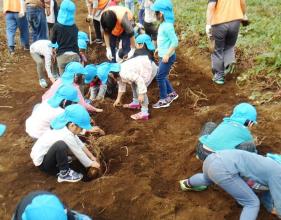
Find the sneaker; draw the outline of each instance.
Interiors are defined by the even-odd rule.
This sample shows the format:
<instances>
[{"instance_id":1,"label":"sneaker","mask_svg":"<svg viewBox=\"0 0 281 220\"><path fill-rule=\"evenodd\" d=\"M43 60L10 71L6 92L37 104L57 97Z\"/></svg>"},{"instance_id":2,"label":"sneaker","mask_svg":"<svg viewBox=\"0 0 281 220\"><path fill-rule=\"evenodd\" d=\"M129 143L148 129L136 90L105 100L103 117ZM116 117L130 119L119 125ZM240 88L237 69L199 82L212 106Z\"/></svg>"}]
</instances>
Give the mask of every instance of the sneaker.
<instances>
[{"instance_id":1,"label":"sneaker","mask_svg":"<svg viewBox=\"0 0 281 220\"><path fill-rule=\"evenodd\" d=\"M149 114L147 113L140 112L138 113L130 116L130 117L135 120L148 120L149 118Z\"/></svg>"},{"instance_id":2,"label":"sneaker","mask_svg":"<svg viewBox=\"0 0 281 220\"><path fill-rule=\"evenodd\" d=\"M70 169L67 170L69 171L60 171L60 173L59 173L57 181L60 183L63 182L76 182L80 181L83 177L83 175L74 171Z\"/></svg>"},{"instance_id":3,"label":"sneaker","mask_svg":"<svg viewBox=\"0 0 281 220\"><path fill-rule=\"evenodd\" d=\"M186 180L181 180L180 182L179 180L181 190L184 191L202 191L207 189L207 186L196 186L190 187L187 183L186 185Z\"/></svg>"},{"instance_id":4,"label":"sneaker","mask_svg":"<svg viewBox=\"0 0 281 220\"><path fill-rule=\"evenodd\" d=\"M212 81L219 85L223 85L224 83L224 79L225 78L221 77L220 78L215 75L212 80L214 80Z\"/></svg>"},{"instance_id":5,"label":"sneaker","mask_svg":"<svg viewBox=\"0 0 281 220\"><path fill-rule=\"evenodd\" d=\"M103 44L103 41L100 39L96 39L94 42L94 43L99 44Z\"/></svg>"},{"instance_id":6,"label":"sneaker","mask_svg":"<svg viewBox=\"0 0 281 220\"><path fill-rule=\"evenodd\" d=\"M179 96L175 91L169 94L168 95L169 99L170 97L171 102L172 102L177 99L178 99Z\"/></svg>"},{"instance_id":7,"label":"sneaker","mask_svg":"<svg viewBox=\"0 0 281 220\"><path fill-rule=\"evenodd\" d=\"M48 84L45 79L41 79L40 78L39 83L42 88L47 88L48 86Z\"/></svg>"},{"instance_id":8,"label":"sneaker","mask_svg":"<svg viewBox=\"0 0 281 220\"><path fill-rule=\"evenodd\" d=\"M171 100L167 100L171 98L167 97L166 99L160 99L157 103L152 105L152 107L156 109L160 108L169 107L171 102Z\"/></svg>"},{"instance_id":9,"label":"sneaker","mask_svg":"<svg viewBox=\"0 0 281 220\"><path fill-rule=\"evenodd\" d=\"M14 46L10 46L8 49L10 55L14 55L15 53L15 47Z\"/></svg>"},{"instance_id":10,"label":"sneaker","mask_svg":"<svg viewBox=\"0 0 281 220\"><path fill-rule=\"evenodd\" d=\"M225 69L224 74L225 77L227 74L231 74L235 71L236 65L235 63L233 63L229 64Z\"/></svg>"},{"instance_id":11,"label":"sneaker","mask_svg":"<svg viewBox=\"0 0 281 220\"><path fill-rule=\"evenodd\" d=\"M140 109L141 107L142 106L138 103L136 103L132 102L128 104L125 104L124 103L123 108L134 109Z\"/></svg>"}]
</instances>

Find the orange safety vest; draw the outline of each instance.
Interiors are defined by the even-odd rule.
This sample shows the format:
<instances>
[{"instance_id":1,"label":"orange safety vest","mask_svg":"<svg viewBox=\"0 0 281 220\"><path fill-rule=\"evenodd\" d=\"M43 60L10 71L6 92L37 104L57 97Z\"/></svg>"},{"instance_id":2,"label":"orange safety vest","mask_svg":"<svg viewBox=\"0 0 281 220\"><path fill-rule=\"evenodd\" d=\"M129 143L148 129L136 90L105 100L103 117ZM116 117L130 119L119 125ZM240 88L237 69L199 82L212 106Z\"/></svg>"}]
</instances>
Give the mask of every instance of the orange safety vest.
<instances>
[{"instance_id":1,"label":"orange safety vest","mask_svg":"<svg viewBox=\"0 0 281 220\"><path fill-rule=\"evenodd\" d=\"M113 11L116 14L117 20L116 24L113 30L112 31L112 35L117 36L117 37L121 35L124 31L124 28L122 26L122 20L126 13L127 15L129 20L133 20L133 15L131 11L127 8L122 6L110 6L104 11L109 10Z\"/></svg>"},{"instance_id":2,"label":"orange safety vest","mask_svg":"<svg viewBox=\"0 0 281 220\"><path fill-rule=\"evenodd\" d=\"M99 0L98 3L98 7L96 7L100 10L102 10L106 7L110 0Z\"/></svg>"},{"instance_id":3,"label":"orange safety vest","mask_svg":"<svg viewBox=\"0 0 281 220\"><path fill-rule=\"evenodd\" d=\"M240 0L218 0L216 4L214 15L212 19L211 24L214 25L228 22L236 20L240 20L243 19L243 14L240 2Z\"/></svg>"},{"instance_id":4,"label":"orange safety vest","mask_svg":"<svg viewBox=\"0 0 281 220\"><path fill-rule=\"evenodd\" d=\"M4 0L3 5L3 11L6 12L8 11L13 12L20 12L21 8L20 0Z\"/></svg>"}]
</instances>

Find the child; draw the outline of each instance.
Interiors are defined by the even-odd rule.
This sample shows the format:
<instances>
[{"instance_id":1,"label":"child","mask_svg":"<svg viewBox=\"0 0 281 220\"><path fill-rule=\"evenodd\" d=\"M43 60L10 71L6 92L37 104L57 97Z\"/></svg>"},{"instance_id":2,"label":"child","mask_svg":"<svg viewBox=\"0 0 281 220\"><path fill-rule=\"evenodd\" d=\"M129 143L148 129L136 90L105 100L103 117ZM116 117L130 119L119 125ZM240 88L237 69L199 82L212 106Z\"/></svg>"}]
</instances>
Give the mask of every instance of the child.
<instances>
[{"instance_id":1,"label":"child","mask_svg":"<svg viewBox=\"0 0 281 220\"><path fill-rule=\"evenodd\" d=\"M52 52L51 42L48 40L39 40L31 44L30 48L30 52L31 56L36 63L38 76L39 78L39 83L42 88L47 88L48 84L45 78L45 71L46 71L49 78L53 84L58 77L57 67L52 58L53 55Z\"/></svg>"},{"instance_id":2,"label":"child","mask_svg":"<svg viewBox=\"0 0 281 220\"><path fill-rule=\"evenodd\" d=\"M249 177L255 182L268 187L269 191L264 192L260 198L262 203L270 213L276 214L281 218L281 184L280 186L281 178L281 164L271 158L268 158L257 154L239 150L225 150L220 152L214 153L207 157L203 165L203 173L199 173L187 179L180 181L181 190L185 191L189 190L198 191L204 190L208 186L215 183L232 196L243 208L242 212L240 216L240 220L253 220L257 218L260 207L260 202L257 196L250 187L244 180L245 177Z\"/></svg>"},{"instance_id":3,"label":"child","mask_svg":"<svg viewBox=\"0 0 281 220\"><path fill-rule=\"evenodd\" d=\"M84 107L78 104L74 104L67 107L64 112L55 118L51 123L52 130L46 131L36 142L33 147L30 155L35 166L39 167L42 171L53 174L58 172L58 182L75 182L80 181L83 177L83 175L74 171L69 168L67 153L69 151L80 161L83 166L87 168L91 167L100 168L100 165L94 156L80 140L77 135L81 133L83 129L91 131L92 127L90 123L91 119L88 113Z\"/></svg>"},{"instance_id":4,"label":"child","mask_svg":"<svg viewBox=\"0 0 281 220\"><path fill-rule=\"evenodd\" d=\"M78 94L76 88L71 85L61 85L55 93L54 96L47 101L42 102L42 103L35 107L33 111L31 116L26 120L26 133L33 138L37 139L44 134L44 132L48 130L50 128L50 124L53 119L57 116L63 112L66 107L74 103L78 103L79 99L78 98Z\"/></svg>"},{"instance_id":5,"label":"child","mask_svg":"<svg viewBox=\"0 0 281 220\"><path fill-rule=\"evenodd\" d=\"M178 94L174 90L167 77L169 73L172 66L176 59L175 50L178 45L178 39L175 32L173 24L174 23L174 19L173 6L170 0L156 0L156 2L152 5L151 9L156 12L157 20L161 23L158 30L157 46L158 46L157 50L159 57L159 68L156 77L160 91L160 100L151 107L159 109L157 108L169 107L172 102L178 98Z\"/></svg>"},{"instance_id":6,"label":"child","mask_svg":"<svg viewBox=\"0 0 281 220\"><path fill-rule=\"evenodd\" d=\"M74 3L70 0L63 0L60 6L60 9L58 15L58 23L55 23L53 30L53 34L51 38L52 44L58 43L58 47L57 51L52 52L56 53L58 66L60 75L64 72L65 66L70 62L74 61L79 62L80 58L79 56L78 39L78 29L75 23L75 13L76 7Z\"/></svg>"},{"instance_id":7,"label":"child","mask_svg":"<svg viewBox=\"0 0 281 220\"><path fill-rule=\"evenodd\" d=\"M133 15L129 9L125 7L121 6L111 6L104 10L101 16L101 24L104 31L104 37L106 48L106 54L107 58L111 61L116 62L116 57L115 59L116 52L116 48L118 40L122 42L122 48L125 54L130 58L132 57L135 51L135 41L133 25L134 21L133 19Z\"/></svg>"},{"instance_id":8,"label":"child","mask_svg":"<svg viewBox=\"0 0 281 220\"><path fill-rule=\"evenodd\" d=\"M76 89L78 93L79 100L79 104L80 104L85 107L88 111L94 112L101 112L104 110L96 108L93 106L87 103L86 102L79 88L79 85L74 81L77 81L77 75L86 75L87 73L84 67L78 62L71 62L66 66L65 71L62 76L62 77L57 80L56 81L51 87L42 97L42 102L48 99L53 96L53 95L57 90L61 84L73 84L73 85Z\"/></svg>"},{"instance_id":9,"label":"child","mask_svg":"<svg viewBox=\"0 0 281 220\"><path fill-rule=\"evenodd\" d=\"M107 85L110 73L115 72L120 72L120 65L121 64L104 62L105 63L100 64L96 67L92 64L86 66L85 68L88 73L85 77L85 83L88 84L90 83L90 100L94 101L95 100L103 100L106 94L107 90Z\"/></svg>"},{"instance_id":10,"label":"child","mask_svg":"<svg viewBox=\"0 0 281 220\"><path fill-rule=\"evenodd\" d=\"M231 116L223 119L223 122L217 126L215 123L211 122L206 123L200 135L199 142L197 146L196 153L197 157L201 160L205 160L208 155L214 152L229 149L237 149L244 150L252 152L257 152L256 147L254 143L254 140L249 129L256 123L257 113L255 107L247 103L241 103L235 107Z\"/></svg>"},{"instance_id":11,"label":"child","mask_svg":"<svg viewBox=\"0 0 281 220\"><path fill-rule=\"evenodd\" d=\"M121 64L121 70L119 74L115 74L114 77L117 78L118 84L119 86L118 91L118 95L113 105L116 106L120 105L122 97L126 90L126 84L130 84L132 89L133 95L133 100L131 103L123 105L124 108L135 109L140 109L141 107L141 112L137 113L138 114L131 115L131 118L135 120L148 120L149 117L148 106L149 103L147 93L147 88L155 76L157 71L157 69L152 63L148 56L137 56L126 61Z\"/></svg>"},{"instance_id":12,"label":"child","mask_svg":"<svg viewBox=\"0 0 281 220\"><path fill-rule=\"evenodd\" d=\"M144 7L145 11L144 16L144 24L143 24L145 31L145 33L149 35L152 39L155 46L156 46L157 36L157 28L155 23L156 21L155 13L152 9L151 11L151 7L153 4L154 3L150 0L143 0L144 2Z\"/></svg>"},{"instance_id":13,"label":"child","mask_svg":"<svg viewBox=\"0 0 281 220\"><path fill-rule=\"evenodd\" d=\"M52 193L45 191L33 191L27 195L19 202L13 215L12 220L20 220L24 219L29 220L43 219L54 220L73 220L77 219L84 220L91 220L91 218L83 214L77 212L73 210L68 209L56 195Z\"/></svg>"}]
</instances>

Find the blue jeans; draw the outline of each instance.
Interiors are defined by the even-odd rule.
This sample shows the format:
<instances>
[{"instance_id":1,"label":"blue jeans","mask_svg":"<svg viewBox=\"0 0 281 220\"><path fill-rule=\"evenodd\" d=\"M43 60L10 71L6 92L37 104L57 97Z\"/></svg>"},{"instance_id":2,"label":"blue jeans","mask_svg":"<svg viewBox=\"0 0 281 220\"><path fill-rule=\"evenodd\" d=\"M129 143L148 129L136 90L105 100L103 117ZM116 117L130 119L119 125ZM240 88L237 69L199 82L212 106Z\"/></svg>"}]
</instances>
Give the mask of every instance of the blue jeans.
<instances>
[{"instance_id":1,"label":"blue jeans","mask_svg":"<svg viewBox=\"0 0 281 220\"><path fill-rule=\"evenodd\" d=\"M134 0L125 0L125 7L129 8L134 15Z\"/></svg>"},{"instance_id":2,"label":"blue jeans","mask_svg":"<svg viewBox=\"0 0 281 220\"><path fill-rule=\"evenodd\" d=\"M193 186L200 186L204 185L207 186L213 183L218 185L234 198L237 202L243 206L242 212L240 216L240 220L254 220L257 218L260 206L260 202L257 196L253 191L247 184L239 175L239 174L233 171L226 168L227 166L222 161L219 156L215 154L211 154L205 159L203 166L203 173L196 174L189 179L189 183Z\"/></svg>"},{"instance_id":3,"label":"blue jeans","mask_svg":"<svg viewBox=\"0 0 281 220\"><path fill-rule=\"evenodd\" d=\"M167 77L169 73L172 66L176 59L176 55L174 54L169 58L168 63L164 63L162 62L162 58L160 58L159 63L159 68L156 77L160 91L160 99L166 99L168 95L169 94L173 92L174 90Z\"/></svg>"},{"instance_id":4,"label":"blue jeans","mask_svg":"<svg viewBox=\"0 0 281 220\"><path fill-rule=\"evenodd\" d=\"M112 54L113 58L114 56L113 62L116 62L116 47L119 40L123 41L122 42L122 48L125 55L127 55L131 48L130 47L130 39L129 35L124 32L119 36L118 37L111 34L110 35L110 46Z\"/></svg>"},{"instance_id":5,"label":"blue jeans","mask_svg":"<svg viewBox=\"0 0 281 220\"><path fill-rule=\"evenodd\" d=\"M140 9L138 15L139 23L143 25L144 23L144 15L145 9Z\"/></svg>"},{"instance_id":6,"label":"blue jeans","mask_svg":"<svg viewBox=\"0 0 281 220\"><path fill-rule=\"evenodd\" d=\"M28 24L27 20L25 16L21 18L18 17L18 13L12 12L7 12L5 16L6 22L6 34L8 45L9 47L13 47L15 44L15 36L17 28L19 28L20 32L20 40L22 45L28 47L29 45L29 35Z\"/></svg>"},{"instance_id":7,"label":"blue jeans","mask_svg":"<svg viewBox=\"0 0 281 220\"><path fill-rule=\"evenodd\" d=\"M32 42L34 42L38 40L48 39L48 31L46 17L45 12L43 8L37 7L27 6L27 19L32 30Z\"/></svg>"}]
</instances>

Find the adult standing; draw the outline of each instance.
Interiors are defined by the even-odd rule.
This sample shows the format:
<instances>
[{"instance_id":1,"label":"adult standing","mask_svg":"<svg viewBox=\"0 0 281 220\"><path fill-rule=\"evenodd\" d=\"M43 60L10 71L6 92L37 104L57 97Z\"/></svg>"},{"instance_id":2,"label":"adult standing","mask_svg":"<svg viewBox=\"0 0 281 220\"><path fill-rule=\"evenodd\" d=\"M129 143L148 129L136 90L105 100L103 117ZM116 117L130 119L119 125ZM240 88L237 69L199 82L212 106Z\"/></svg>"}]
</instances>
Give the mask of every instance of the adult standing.
<instances>
[{"instance_id":1,"label":"adult standing","mask_svg":"<svg viewBox=\"0 0 281 220\"><path fill-rule=\"evenodd\" d=\"M212 65L212 71L214 75L213 81L218 84L224 84L224 79L226 74L233 72L235 63L235 54L234 49L238 36L241 20L246 19L246 4L245 0L209 0L206 16L206 33L209 38L214 41L214 50L211 55Z\"/></svg>"},{"instance_id":2,"label":"adult standing","mask_svg":"<svg viewBox=\"0 0 281 220\"><path fill-rule=\"evenodd\" d=\"M116 48L118 40L122 40L122 48L125 54L129 59L134 55L135 49L135 41L133 25L134 21L133 19L133 15L129 9L125 7L121 6L112 6L103 11L101 18L101 24L104 31L104 38L106 46L106 55L109 60L116 61Z\"/></svg>"},{"instance_id":3,"label":"adult standing","mask_svg":"<svg viewBox=\"0 0 281 220\"><path fill-rule=\"evenodd\" d=\"M38 40L41 40L48 39L48 32L46 16L50 15L50 0L25 0L26 6L26 11L27 19L32 31L32 42L34 42ZM46 10L46 15L45 13Z\"/></svg>"},{"instance_id":4,"label":"adult standing","mask_svg":"<svg viewBox=\"0 0 281 220\"><path fill-rule=\"evenodd\" d=\"M20 32L20 39L21 43L25 50L29 50L29 36L28 23L25 15L24 6L24 1L22 0L13 0L15 1L8 0L4 0L3 8L3 12L5 16L6 24L6 34L9 53L12 55L15 53L15 36L17 28L19 28Z\"/></svg>"}]
</instances>

